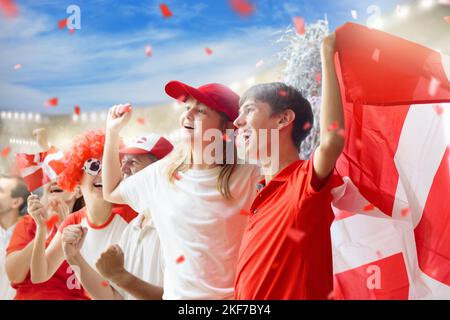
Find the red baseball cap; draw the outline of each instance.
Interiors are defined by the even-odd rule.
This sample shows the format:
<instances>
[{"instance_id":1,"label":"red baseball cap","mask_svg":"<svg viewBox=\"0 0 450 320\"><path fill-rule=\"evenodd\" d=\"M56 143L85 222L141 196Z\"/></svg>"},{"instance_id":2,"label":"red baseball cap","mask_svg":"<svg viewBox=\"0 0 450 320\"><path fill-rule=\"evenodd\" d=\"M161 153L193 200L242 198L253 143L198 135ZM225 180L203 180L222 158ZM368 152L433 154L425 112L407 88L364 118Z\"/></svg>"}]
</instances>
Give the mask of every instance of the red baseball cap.
<instances>
[{"instance_id":1,"label":"red baseball cap","mask_svg":"<svg viewBox=\"0 0 450 320\"><path fill-rule=\"evenodd\" d=\"M153 133L148 135L137 138L133 140L124 148L119 151L120 154L151 154L160 159L164 158L168 154L173 150L173 146L168 140L161 136Z\"/></svg>"},{"instance_id":2,"label":"red baseball cap","mask_svg":"<svg viewBox=\"0 0 450 320\"><path fill-rule=\"evenodd\" d=\"M165 90L168 95L173 98L185 102L190 96L192 97L201 103L216 111L225 113L232 122L238 117L239 111L239 95L226 86L221 84L213 83L208 84L195 88L178 81L170 81L165 85Z\"/></svg>"}]
</instances>

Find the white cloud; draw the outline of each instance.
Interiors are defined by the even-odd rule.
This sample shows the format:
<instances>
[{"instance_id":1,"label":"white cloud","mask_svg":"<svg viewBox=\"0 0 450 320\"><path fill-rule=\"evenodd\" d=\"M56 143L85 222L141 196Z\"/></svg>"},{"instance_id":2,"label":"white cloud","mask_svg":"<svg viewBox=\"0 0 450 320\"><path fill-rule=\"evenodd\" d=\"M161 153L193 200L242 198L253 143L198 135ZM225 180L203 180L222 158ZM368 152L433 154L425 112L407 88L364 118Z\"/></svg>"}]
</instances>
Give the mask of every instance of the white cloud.
<instances>
[{"instance_id":1,"label":"white cloud","mask_svg":"<svg viewBox=\"0 0 450 320\"><path fill-rule=\"evenodd\" d=\"M16 27L23 30L32 30L35 26L39 31L34 32L26 31L23 36L11 38L12 34L8 34L8 40L0 39L0 109L64 113L72 112L74 105L80 105L84 110L100 108L105 108L114 103L129 101L138 105L149 105L169 100L164 91L164 86L167 81L177 79L196 85L208 82L219 82L227 84L248 78L255 70L255 63L263 58L266 65L275 58L274 53L279 50L272 44L274 29L267 28L235 30L218 38L205 34L202 40L188 38L183 28L157 29L149 27L130 33L83 33L83 28L71 36L67 30L59 30L53 25L54 21L47 16L28 11L24 17L16 22ZM60 101L60 106L54 109L46 109L42 107L44 101L56 95ZM152 44L154 54L149 58L145 56L145 44ZM213 54L208 56L204 50L207 46L213 50ZM16 63L23 64L20 70L13 70ZM196 10L201 11L203 6Z\"/></svg>"}]
</instances>

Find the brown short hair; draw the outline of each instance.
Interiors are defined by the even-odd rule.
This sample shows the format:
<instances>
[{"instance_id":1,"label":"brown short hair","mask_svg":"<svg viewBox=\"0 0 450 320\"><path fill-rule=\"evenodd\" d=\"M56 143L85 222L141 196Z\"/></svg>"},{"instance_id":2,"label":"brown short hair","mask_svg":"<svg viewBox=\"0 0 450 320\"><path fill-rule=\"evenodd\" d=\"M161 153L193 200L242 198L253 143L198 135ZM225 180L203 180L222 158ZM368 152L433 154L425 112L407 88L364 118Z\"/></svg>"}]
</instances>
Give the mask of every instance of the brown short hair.
<instances>
[{"instance_id":1,"label":"brown short hair","mask_svg":"<svg viewBox=\"0 0 450 320\"><path fill-rule=\"evenodd\" d=\"M311 130L314 121L314 117L311 106L307 99L304 98L300 91L293 87L281 82L274 82L255 85L246 91L242 96L240 100L240 107L244 104L247 99L252 99L269 104L273 115L280 113L290 108L295 114L295 119L293 124L292 139L299 150L302 141L307 137Z\"/></svg>"},{"instance_id":2,"label":"brown short hair","mask_svg":"<svg viewBox=\"0 0 450 320\"><path fill-rule=\"evenodd\" d=\"M21 215L25 214L25 209L27 205L27 199L30 194L26 185L22 177L14 175L2 174L0 174L0 178L11 179L12 179L16 181L16 185L11 191L11 197L14 198L21 198L24 200L19 208L19 211Z\"/></svg>"}]
</instances>

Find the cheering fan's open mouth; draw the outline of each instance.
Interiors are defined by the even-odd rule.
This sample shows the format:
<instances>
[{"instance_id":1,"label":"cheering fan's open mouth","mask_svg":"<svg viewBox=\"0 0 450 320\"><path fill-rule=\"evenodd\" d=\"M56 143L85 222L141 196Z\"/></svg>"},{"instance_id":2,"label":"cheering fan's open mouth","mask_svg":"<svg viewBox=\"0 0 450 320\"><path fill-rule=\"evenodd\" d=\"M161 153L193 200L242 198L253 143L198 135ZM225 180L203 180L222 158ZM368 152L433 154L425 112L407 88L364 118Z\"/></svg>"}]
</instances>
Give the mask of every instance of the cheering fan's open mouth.
<instances>
[{"instance_id":1,"label":"cheering fan's open mouth","mask_svg":"<svg viewBox=\"0 0 450 320\"><path fill-rule=\"evenodd\" d=\"M50 194L57 193L61 193L64 191L56 185L55 185L51 187L50 190L49 189Z\"/></svg>"}]
</instances>

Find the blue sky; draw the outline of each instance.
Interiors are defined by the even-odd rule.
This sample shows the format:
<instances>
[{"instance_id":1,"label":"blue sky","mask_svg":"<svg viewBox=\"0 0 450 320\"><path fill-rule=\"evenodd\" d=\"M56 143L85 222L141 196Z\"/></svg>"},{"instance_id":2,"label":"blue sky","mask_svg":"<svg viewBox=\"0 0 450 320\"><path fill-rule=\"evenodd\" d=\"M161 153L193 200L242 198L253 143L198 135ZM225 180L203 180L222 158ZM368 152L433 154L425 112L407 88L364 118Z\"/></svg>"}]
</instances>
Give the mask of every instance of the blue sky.
<instances>
[{"instance_id":1,"label":"blue sky","mask_svg":"<svg viewBox=\"0 0 450 320\"><path fill-rule=\"evenodd\" d=\"M357 21L364 24L368 16L366 10L369 5L376 4L383 11L391 11L397 4L409 1L374 0L370 1L330 0L253 0L256 10L251 17L243 18L231 10L227 0L194 1L190 0L141 1L121 0L60 1L46 0L15 0L20 8L20 16L13 18L0 17L0 110L27 111L49 113L72 113L74 105L80 105L83 111L104 109L113 104L130 101L137 106L147 106L169 101L163 90L165 82L174 79L185 81L196 86L209 82L221 82L226 84L245 79L254 74L257 62L263 59L265 68L278 63L276 54L282 48L273 42L279 38L278 32L289 26L293 16L303 16L308 24L327 15L331 28L352 20L350 10L357 10L359 16ZM67 17L66 8L72 4L78 5L81 10L81 29L70 35L67 30L58 30L57 21ZM167 3L174 16L168 20L162 17L159 8L161 2ZM59 98L59 106L51 109L42 107L45 100L55 96ZM153 56L145 57L145 45L152 45ZM204 50L207 46L213 50L213 55L207 55ZM20 63L22 67L16 71L13 66Z\"/></svg>"}]
</instances>

